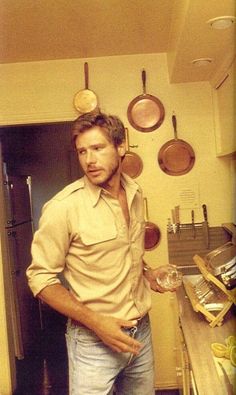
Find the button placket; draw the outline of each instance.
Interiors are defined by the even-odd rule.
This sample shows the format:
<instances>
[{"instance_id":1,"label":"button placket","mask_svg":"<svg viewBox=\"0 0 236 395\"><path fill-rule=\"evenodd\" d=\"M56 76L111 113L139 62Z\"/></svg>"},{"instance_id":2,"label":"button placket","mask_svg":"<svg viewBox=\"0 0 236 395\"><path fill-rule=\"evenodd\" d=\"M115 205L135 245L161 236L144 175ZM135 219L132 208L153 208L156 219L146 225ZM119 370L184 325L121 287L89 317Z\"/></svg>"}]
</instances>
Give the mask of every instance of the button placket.
<instances>
[{"instance_id":1,"label":"button placket","mask_svg":"<svg viewBox=\"0 0 236 395\"><path fill-rule=\"evenodd\" d=\"M118 201L112 197L107 195L105 199L108 205L114 216L114 220L118 231L120 236L124 237L127 233L127 225L123 214L122 209Z\"/></svg>"}]
</instances>

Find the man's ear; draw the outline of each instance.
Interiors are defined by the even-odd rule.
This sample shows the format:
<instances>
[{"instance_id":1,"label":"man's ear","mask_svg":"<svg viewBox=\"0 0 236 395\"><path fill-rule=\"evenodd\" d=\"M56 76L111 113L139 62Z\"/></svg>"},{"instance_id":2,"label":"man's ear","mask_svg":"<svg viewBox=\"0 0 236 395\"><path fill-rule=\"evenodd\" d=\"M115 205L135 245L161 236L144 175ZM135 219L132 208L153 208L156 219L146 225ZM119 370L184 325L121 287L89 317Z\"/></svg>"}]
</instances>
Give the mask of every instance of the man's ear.
<instances>
[{"instance_id":1,"label":"man's ear","mask_svg":"<svg viewBox=\"0 0 236 395\"><path fill-rule=\"evenodd\" d=\"M124 156L126 152L125 141L123 142L119 145L117 149L120 157L123 157Z\"/></svg>"}]
</instances>

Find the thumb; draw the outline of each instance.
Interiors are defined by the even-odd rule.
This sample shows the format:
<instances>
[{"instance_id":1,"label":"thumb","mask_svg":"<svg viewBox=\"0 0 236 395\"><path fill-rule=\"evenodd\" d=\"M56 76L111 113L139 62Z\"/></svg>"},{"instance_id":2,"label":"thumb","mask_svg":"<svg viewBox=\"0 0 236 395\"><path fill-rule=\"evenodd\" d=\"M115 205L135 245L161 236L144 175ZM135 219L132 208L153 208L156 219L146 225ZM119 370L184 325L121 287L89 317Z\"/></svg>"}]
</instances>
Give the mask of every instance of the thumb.
<instances>
[{"instance_id":1,"label":"thumb","mask_svg":"<svg viewBox=\"0 0 236 395\"><path fill-rule=\"evenodd\" d=\"M137 325L138 321L136 320L119 320L119 322L120 326L126 328L130 328Z\"/></svg>"}]
</instances>

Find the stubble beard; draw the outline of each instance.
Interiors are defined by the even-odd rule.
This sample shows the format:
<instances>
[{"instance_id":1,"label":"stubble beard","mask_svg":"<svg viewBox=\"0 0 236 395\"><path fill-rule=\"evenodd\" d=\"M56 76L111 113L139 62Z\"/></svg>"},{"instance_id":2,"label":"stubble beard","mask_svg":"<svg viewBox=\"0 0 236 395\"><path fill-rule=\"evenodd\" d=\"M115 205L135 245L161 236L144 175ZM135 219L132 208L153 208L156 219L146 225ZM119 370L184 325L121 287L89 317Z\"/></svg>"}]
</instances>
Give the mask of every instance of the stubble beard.
<instances>
[{"instance_id":1,"label":"stubble beard","mask_svg":"<svg viewBox=\"0 0 236 395\"><path fill-rule=\"evenodd\" d=\"M92 184L99 186L105 189L106 189L106 186L108 186L110 182L113 178L119 171L119 166L120 168L119 161L117 161L117 163L109 170L108 174L104 175L104 179L102 176L101 178L103 179L99 179L100 177L96 180L96 178L91 177L87 174L88 177Z\"/></svg>"}]
</instances>

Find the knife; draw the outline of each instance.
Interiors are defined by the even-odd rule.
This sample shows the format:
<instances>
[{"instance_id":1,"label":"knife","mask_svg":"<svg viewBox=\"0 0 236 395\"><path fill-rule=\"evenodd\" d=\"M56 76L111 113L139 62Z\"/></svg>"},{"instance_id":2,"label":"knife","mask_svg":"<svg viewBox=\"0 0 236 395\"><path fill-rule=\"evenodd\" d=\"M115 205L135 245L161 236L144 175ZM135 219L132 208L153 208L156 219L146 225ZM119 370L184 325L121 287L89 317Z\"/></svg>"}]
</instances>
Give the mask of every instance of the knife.
<instances>
[{"instance_id":1,"label":"knife","mask_svg":"<svg viewBox=\"0 0 236 395\"><path fill-rule=\"evenodd\" d=\"M234 395L233 386L229 379L229 378L224 367L222 363L218 361L218 363L223 373L225 385L226 385L227 393L227 395Z\"/></svg>"},{"instance_id":2,"label":"knife","mask_svg":"<svg viewBox=\"0 0 236 395\"><path fill-rule=\"evenodd\" d=\"M191 210L192 227L193 237L195 239L196 236L195 227L194 212L194 210Z\"/></svg>"},{"instance_id":3,"label":"knife","mask_svg":"<svg viewBox=\"0 0 236 395\"><path fill-rule=\"evenodd\" d=\"M176 229L178 236L179 238L180 236L180 213L179 215L180 206L175 206L175 213L176 225Z\"/></svg>"},{"instance_id":4,"label":"knife","mask_svg":"<svg viewBox=\"0 0 236 395\"><path fill-rule=\"evenodd\" d=\"M203 235L206 247L209 249L209 230L208 221L207 208L206 204L204 204L202 205L204 220L203 224L202 222Z\"/></svg>"},{"instance_id":5,"label":"knife","mask_svg":"<svg viewBox=\"0 0 236 395\"><path fill-rule=\"evenodd\" d=\"M175 210L173 209L171 210L172 218L172 226L174 234L176 233L176 223Z\"/></svg>"}]
</instances>

